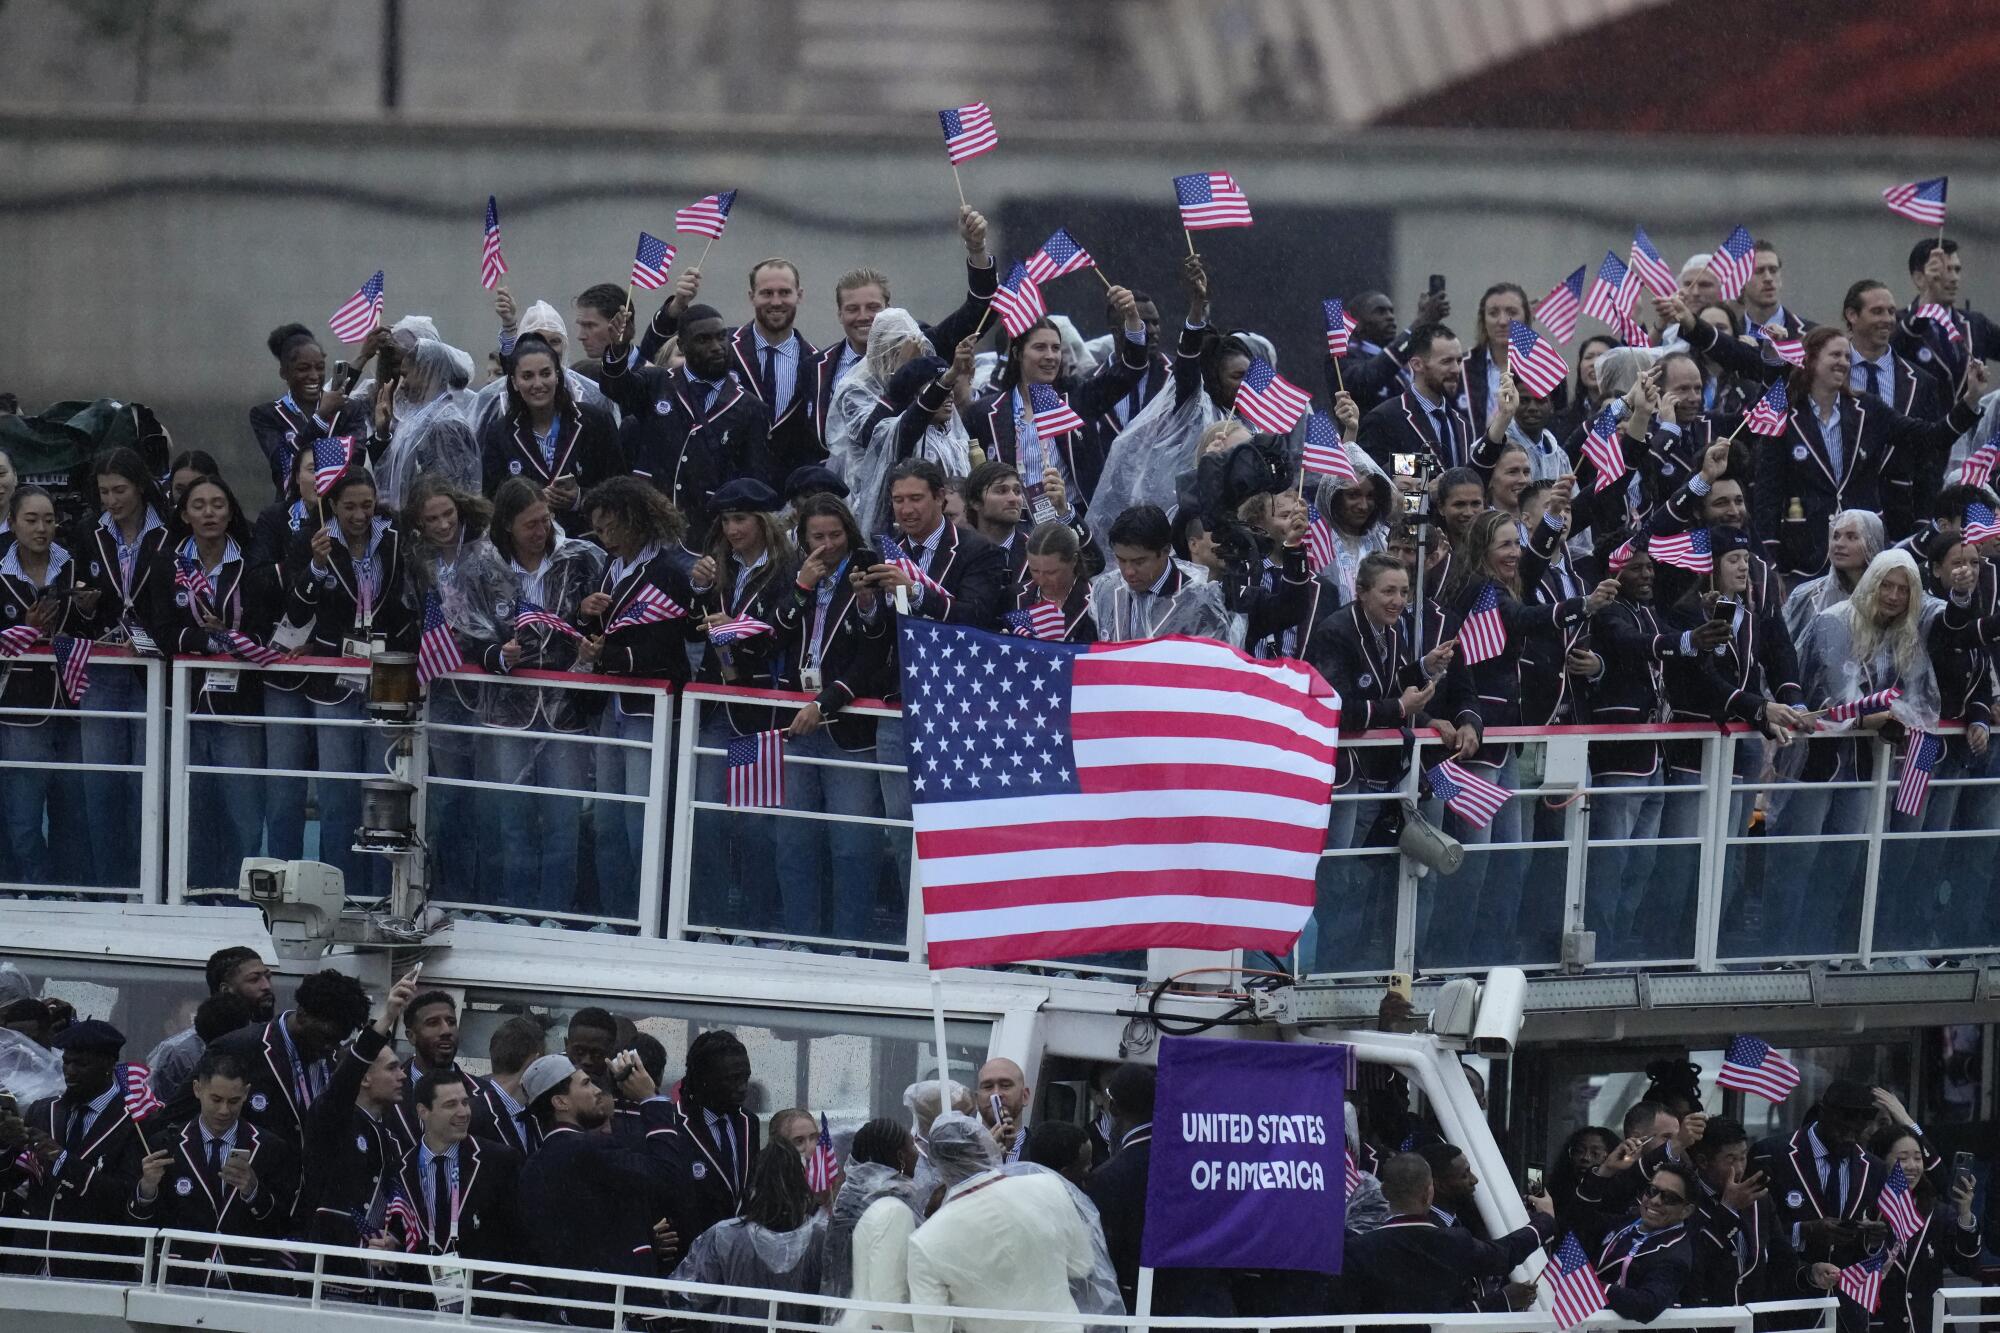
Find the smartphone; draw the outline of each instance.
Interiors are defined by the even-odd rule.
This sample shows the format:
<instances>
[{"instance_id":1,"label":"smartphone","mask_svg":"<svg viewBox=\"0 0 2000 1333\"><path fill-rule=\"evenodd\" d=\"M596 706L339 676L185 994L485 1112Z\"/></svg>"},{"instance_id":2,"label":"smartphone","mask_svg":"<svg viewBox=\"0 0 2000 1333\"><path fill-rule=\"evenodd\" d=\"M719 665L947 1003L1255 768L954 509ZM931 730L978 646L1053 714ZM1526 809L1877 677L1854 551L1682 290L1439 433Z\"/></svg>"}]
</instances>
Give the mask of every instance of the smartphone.
<instances>
[{"instance_id":1,"label":"smartphone","mask_svg":"<svg viewBox=\"0 0 2000 1333\"><path fill-rule=\"evenodd\" d=\"M247 1168L249 1164L251 1155L249 1150L241 1148L234 1148L227 1155L228 1162L240 1168Z\"/></svg>"},{"instance_id":2,"label":"smartphone","mask_svg":"<svg viewBox=\"0 0 2000 1333\"><path fill-rule=\"evenodd\" d=\"M1539 1168L1531 1166L1525 1169L1528 1194L1539 1195L1545 1191L1543 1171Z\"/></svg>"},{"instance_id":3,"label":"smartphone","mask_svg":"<svg viewBox=\"0 0 2000 1333\"><path fill-rule=\"evenodd\" d=\"M1392 465L1396 475L1413 477L1417 475L1417 455L1409 453L1397 453L1392 456Z\"/></svg>"},{"instance_id":4,"label":"smartphone","mask_svg":"<svg viewBox=\"0 0 2000 1333\"><path fill-rule=\"evenodd\" d=\"M1406 493L1401 496L1405 515L1413 518L1422 516L1424 496L1418 493Z\"/></svg>"},{"instance_id":5,"label":"smartphone","mask_svg":"<svg viewBox=\"0 0 2000 1333\"><path fill-rule=\"evenodd\" d=\"M1390 974L1387 988L1389 992L1396 994L1407 1000L1411 999L1412 991L1412 979L1411 974L1402 972L1395 972Z\"/></svg>"},{"instance_id":6,"label":"smartphone","mask_svg":"<svg viewBox=\"0 0 2000 1333\"><path fill-rule=\"evenodd\" d=\"M335 363L333 374L330 381L330 386L333 391L344 394L348 392L360 378L360 369L343 360Z\"/></svg>"},{"instance_id":7,"label":"smartphone","mask_svg":"<svg viewBox=\"0 0 2000 1333\"><path fill-rule=\"evenodd\" d=\"M994 1127L999 1128L1005 1116L1002 1100L998 1093L990 1095L989 1102Z\"/></svg>"},{"instance_id":8,"label":"smartphone","mask_svg":"<svg viewBox=\"0 0 2000 1333\"><path fill-rule=\"evenodd\" d=\"M1974 1155L1969 1152L1961 1151L1954 1153L1952 1161L1952 1176L1955 1181L1961 1179L1973 1180L1973 1173Z\"/></svg>"},{"instance_id":9,"label":"smartphone","mask_svg":"<svg viewBox=\"0 0 2000 1333\"><path fill-rule=\"evenodd\" d=\"M1443 274L1433 273L1429 275L1429 293L1434 294L1443 292L1446 284Z\"/></svg>"},{"instance_id":10,"label":"smartphone","mask_svg":"<svg viewBox=\"0 0 2000 1333\"><path fill-rule=\"evenodd\" d=\"M1741 609L1740 603L1732 598L1720 598L1716 601L1712 614L1712 619L1733 624L1735 616Z\"/></svg>"}]
</instances>

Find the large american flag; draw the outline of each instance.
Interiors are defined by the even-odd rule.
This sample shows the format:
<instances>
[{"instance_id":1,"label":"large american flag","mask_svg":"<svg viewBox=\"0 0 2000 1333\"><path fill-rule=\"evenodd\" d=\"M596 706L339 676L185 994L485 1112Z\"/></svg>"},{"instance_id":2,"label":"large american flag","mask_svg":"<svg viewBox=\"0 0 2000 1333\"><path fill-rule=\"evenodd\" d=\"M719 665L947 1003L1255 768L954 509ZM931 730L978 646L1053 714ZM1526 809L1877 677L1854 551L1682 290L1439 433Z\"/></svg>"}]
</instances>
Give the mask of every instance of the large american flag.
<instances>
[{"instance_id":1,"label":"large american flag","mask_svg":"<svg viewBox=\"0 0 2000 1333\"><path fill-rule=\"evenodd\" d=\"M1535 308L1533 317L1558 342L1566 343L1574 337L1578 321L1587 266L1580 267L1555 286Z\"/></svg>"},{"instance_id":2,"label":"large american flag","mask_svg":"<svg viewBox=\"0 0 2000 1333\"><path fill-rule=\"evenodd\" d=\"M806 1180L809 1190L815 1193L822 1193L830 1189L839 1172L838 1160L834 1150L826 1115L823 1111L819 1118L819 1133L806 1163Z\"/></svg>"},{"instance_id":3,"label":"large american flag","mask_svg":"<svg viewBox=\"0 0 2000 1333\"><path fill-rule=\"evenodd\" d=\"M1895 810L1912 818L1921 815L1927 799L1928 790L1935 765L1944 753L1945 743L1941 736L1922 730L1911 730L1903 770L1895 801Z\"/></svg>"},{"instance_id":4,"label":"large american flag","mask_svg":"<svg viewBox=\"0 0 2000 1333\"><path fill-rule=\"evenodd\" d=\"M1184 227L1187 231L1252 226L1252 220L1247 198L1227 173L1196 173L1175 177L1174 185Z\"/></svg>"},{"instance_id":5,"label":"large american flag","mask_svg":"<svg viewBox=\"0 0 2000 1333\"><path fill-rule=\"evenodd\" d=\"M89 688L89 665L94 641L86 636L56 635L52 641L52 651L58 667L58 675L63 692L73 705L80 705Z\"/></svg>"},{"instance_id":6,"label":"large american flag","mask_svg":"<svg viewBox=\"0 0 2000 1333\"><path fill-rule=\"evenodd\" d=\"M1743 424L1754 434L1776 436L1784 432L1789 416L1788 394L1785 381L1781 379L1773 382L1765 394L1747 415Z\"/></svg>"},{"instance_id":7,"label":"large american flag","mask_svg":"<svg viewBox=\"0 0 2000 1333\"><path fill-rule=\"evenodd\" d=\"M1676 534L1652 536L1648 544L1648 553L1655 562L1664 563L1692 572L1705 575L1712 572L1712 545L1709 530L1705 528L1695 528Z\"/></svg>"},{"instance_id":8,"label":"large american flag","mask_svg":"<svg viewBox=\"0 0 2000 1333\"><path fill-rule=\"evenodd\" d=\"M1335 422L1326 413L1314 411L1308 418L1304 435L1302 467L1305 472L1332 476L1351 482L1357 480L1357 475Z\"/></svg>"},{"instance_id":9,"label":"large american flag","mask_svg":"<svg viewBox=\"0 0 2000 1333\"><path fill-rule=\"evenodd\" d=\"M1925 225L1941 227L1945 220L1948 177L1943 176L1892 186L1882 192L1885 204L1898 215Z\"/></svg>"},{"instance_id":10,"label":"large american flag","mask_svg":"<svg viewBox=\"0 0 2000 1333\"><path fill-rule=\"evenodd\" d=\"M656 290L666 285L669 271L674 261L676 250L674 246L642 230L639 236L637 248L630 275L630 284L644 290Z\"/></svg>"},{"instance_id":11,"label":"large american flag","mask_svg":"<svg viewBox=\"0 0 2000 1333\"><path fill-rule=\"evenodd\" d=\"M1014 634L1020 637L1030 637L1052 642L1062 640L1067 628L1064 610L1056 603L1043 597L1029 607L1003 613L1002 620Z\"/></svg>"},{"instance_id":12,"label":"large american flag","mask_svg":"<svg viewBox=\"0 0 2000 1333\"><path fill-rule=\"evenodd\" d=\"M1292 661L1259 661L1218 642L1180 637L1088 646L1038 642L907 618L898 626L910 778L930 961L934 969L1143 948L1291 950L1315 902L1314 874L1324 838L1339 720L1339 698L1314 671Z\"/></svg>"},{"instance_id":13,"label":"large american flag","mask_svg":"<svg viewBox=\"0 0 2000 1333\"><path fill-rule=\"evenodd\" d=\"M329 317L329 327L344 345L361 342L380 323L385 301L385 286L384 271L377 270L353 296Z\"/></svg>"},{"instance_id":14,"label":"large american flag","mask_svg":"<svg viewBox=\"0 0 2000 1333\"><path fill-rule=\"evenodd\" d=\"M1593 490L1601 491L1611 486L1627 474L1630 470L1619 435L1618 423L1613 409L1608 406L1590 422L1582 447L1584 454L1598 469Z\"/></svg>"},{"instance_id":15,"label":"large american flag","mask_svg":"<svg viewBox=\"0 0 2000 1333\"><path fill-rule=\"evenodd\" d=\"M1642 227L1635 226L1634 234L1628 262L1643 282L1655 295L1663 298L1673 296L1677 290L1675 276Z\"/></svg>"},{"instance_id":16,"label":"large american flag","mask_svg":"<svg viewBox=\"0 0 2000 1333\"><path fill-rule=\"evenodd\" d=\"M1033 428L1038 438L1045 440L1054 439L1084 428L1085 423L1070 405L1051 385L1038 383L1029 386Z\"/></svg>"},{"instance_id":17,"label":"large american flag","mask_svg":"<svg viewBox=\"0 0 2000 1333\"><path fill-rule=\"evenodd\" d=\"M1840 1269L1837 1289L1872 1315L1879 1312L1883 1271L1890 1254L1886 1249L1860 1262Z\"/></svg>"},{"instance_id":18,"label":"large american flag","mask_svg":"<svg viewBox=\"0 0 2000 1333\"><path fill-rule=\"evenodd\" d=\"M1030 278L1038 284L1094 266L1094 258L1063 228L1058 228L1025 263Z\"/></svg>"},{"instance_id":19,"label":"large american flag","mask_svg":"<svg viewBox=\"0 0 2000 1333\"><path fill-rule=\"evenodd\" d=\"M1343 302L1336 298L1329 298L1322 301L1328 354L1337 359L1347 356L1350 338L1357 324L1345 311Z\"/></svg>"},{"instance_id":20,"label":"large american flag","mask_svg":"<svg viewBox=\"0 0 2000 1333\"><path fill-rule=\"evenodd\" d=\"M1735 227L1711 256L1708 267L1717 282L1723 299L1733 301L1738 298L1743 287L1752 275L1754 267L1754 241L1747 229L1740 225Z\"/></svg>"},{"instance_id":21,"label":"large american flag","mask_svg":"<svg viewBox=\"0 0 2000 1333\"><path fill-rule=\"evenodd\" d=\"M1241 381L1234 402L1236 412L1259 431L1274 434L1287 434L1311 405L1310 394L1287 381L1262 357L1252 359Z\"/></svg>"},{"instance_id":22,"label":"large american flag","mask_svg":"<svg viewBox=\"0 0 2000 1333\"><path fill-rule=\"evenodd\" d=\"M327 495L337 480L345 473L352 462L356 442L354 436L319 436L313 442L314 468L314 486L317 496L322 498Z\"/></svg>"},{"instance_id":23,"label":"large american flag","mask_svg":"<svg viewBox=\"0 0 2000 1333\"><path fill-rule=\"evenodd\" d=\"M1510 322L1509 336L1510 352L1508 368L1532 396L1546 399L1559 389L1567 377L1568 367L1561 354L1526 325L1517 320Z\"/></svg>"},{"instance_id":24,"label":"large american flag","mask_svg":"<svg viewBox=\"0 0 2000 1333\"><path fill-rule=\"evenodd\" d=\"M1909 1179L1902 1165L1898 1163L1892 1166L1877 1202L1878 1211L1883 1219L1889 1223L1899 1241L1906 1242L1923 1229L1923 1222L1915 1203Z\"/></svg>"},{"instance_id":25,"label":"large american flag","mask_svg":"<svg viewBox=\"0 0 2000 1333\"><path fill-rule=\"evenodd\" d=\"M1789 1061L1776 1053L1768 1043L1753 1036L1739 1035L1733 1038L1725 1052L1725 1058L1717 1077L1718 1087L1751 1093L1773 1103L1783 1103L1800 1082L1800 1070Z\"/></svg>"},{"instance_id":26,"label":"large american flag","mask_svg":"<svg viewBox=\"0 0 2000 1333\"><path fill-rule=\"evenodd\" d=\"M991 303L1009 337L1018 337L1030 328L1047 313L1040 289L1029 274L1025 264L1017 262L996 288Z\"/></svg>"},{"instance_id":27,"label":"large american flag","mask_svg":"<svg viewBox=\"0 0 2000 1333\"><path fill-rule=\"evenodd\" d=\"M1473 665L1497 656L1504 650L1506 638L1500 607L1500 594L1497 585L1490 581L1481 588L1461 626L1458 636L1458 649L1466 665Z\"/></svg>"},{"instance_id":28,"label":"large american flag","mask_svg":"<svg viewBox=\"0 0 2000 1333\"><path fill-rule=\"evenodd\" d=\"M675 212L676 231L683 234L698 234L713 239L719 238L725 229L737 191L730 190L704 197L693 204Z\"/></svg>"},{"instance_id":29,"label":"large american flag","mask_svg":"<svg viewBox=\"0 0 2000 1333\"><path fill-rule=\"evenodd\" d=\"M465 664L460 647L443 612L438 592L435 587L426 593L419 649L419 683L424 686L440 674L463 669Z\"/></svg>"},{"instance_id":30,"label":"large american flag","mask_svg":"<svg viewBox=\"0 0 2000 1333\"><path fill-rule=\"evenodd\" d=\"M481 261L481 279L482 287L489 290L496 286L500 277L508 272L501 248L500 228L497 209L497 197L490 195L486 206Z\"/></svg>"},{"instance_id":31,"label":"large american flag","mask_svg":"<svg viewBox=\"0 0 2000 1333\"><path fill-rule=\"evenodd\" d=\"M1618 326L1636 298L1636 284L1630 283L1630 269L1613 253L1608 251L1599 267L1583 305L1583 313L1588 314L1614 327Z\"/></svg>"},{"instance_id":32,"label":"large american flag","mask_svg":"<svg viewBox=\"0 0 2000 1333\"><path fill-rule=\"evenodd\" d=\"M1316 503L1310 503L1307 509L1306 549L1308 569L1315 575L1332 563L1335 557L1334 538L1331 525L1323 512Z\"/></svg>"},{"instance_id":33,"label":"large american flag","mask_svg":"<svg viewBox=\"0 0 2000 1333\"><path fill-rule=\"evenodd\" d=\"M987 103L976 102L964 106L939 111L939 116L950 161L954 166L997 148L997 135Z\"/></svg>"},{"instance_id":34,"label":"large american flag","mask_svg":"<svg viewBox=\"0 0 2000 1333\"><path fill-rule=\"evenodd\" d=\"M1449 809L1477 827L1486 828L1512 795L1508 789L1481 777L1450 758L1428 769L1425 776L1434 797L1444 802Z\"/></svg>"},{"instance_id":35,"label":"large american flag","mask_svg":"<svg viewBox=\"0 0 2000 1333\"><path fill-rule=\"evenodd\" d=\"M784 802L783 730L769 730L731 739L727 746L727 804L733 807L758 808L781 808Z\"/></svg>"},{"instance_id":36,"label":"large american flag","mask_svg":"<svg viewBox=\"0 0 2000 1333\"><path fill-rule=\"evenodd\" d=\"M1567 1330L1583 1322L1604 1309L1606 1293L1593 1265L1574 1232L1569 1232L1555 1252L1551 1269L1551 1314L1560 1329Z\"/></svg>"}]
</instances>

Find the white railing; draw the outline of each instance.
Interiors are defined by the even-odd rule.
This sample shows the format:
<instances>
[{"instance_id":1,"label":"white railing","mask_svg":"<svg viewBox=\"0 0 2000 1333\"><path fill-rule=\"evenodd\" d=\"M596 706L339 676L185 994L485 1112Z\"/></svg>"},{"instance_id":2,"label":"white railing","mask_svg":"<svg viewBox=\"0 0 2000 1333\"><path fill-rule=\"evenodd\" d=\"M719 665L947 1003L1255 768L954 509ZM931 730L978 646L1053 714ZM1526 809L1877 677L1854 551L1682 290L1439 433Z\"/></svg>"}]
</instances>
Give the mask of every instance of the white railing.
<instances>
[{"instance_id":1,"label":"white railing","mask_svg":"<svg viewBox=\"0 0 2000 1333\"><path fill-rule=\"evenodd\" d=\"M1962 728L1943 727L1954 749L1933 781L1923 822L1892 813L1901 759L1869 734L1819 738L1791 747L1847 756L1830 781L1804 781L1769 768L1775 747L1747 728L1680 724L1645 728L1571 726L1491 730L1487 742L1510 747L1512 767L1496 776L1516 792L1493 834L1480 835L1426 802L1424 816L1467 838L1464 866L1453 876L1434 875L1368 832L1385 806L1415 792L1414 773L1445 757L1435 737L1421 737L1399 784L1385 792L1353 785L1333 795L1335 833L1321 862L1320 908L1290 963L1301 973L1341 978L1410 970L1724 968L1837 960L1859 963L1999 953L2000 778L1966 768ZM494 678L470 671L445 681L592 706L607 695L644 694L654 705L650 721L566 731L501 726L432 692L428 726L409 734L406 773L423 775L415 815L434 843L411 876L438 906L523 920L700 941L859 952L921 963L924 945L907 816L891 796L897 766L870 752L788 746L788 786L828 793L842 780L856 803L798 798L782 809L737 809L724 800L724 707L769 707L764 725L785 726L807 695L542 672ZM181 901L191 893L234 889L233 861L201 846L218 828L236 838L227 853L295 856L307 851L350 869L351 897L380 898L383 858L348 852L340 811L353 812L357 783L384 774L384 729L362 719L358 696L345 711L316 708L270 690L256 719L193 714L187 706L207 671L256 672L233 660L181 659L172 665L110 657L102 669L141 669L148 683L144 714L58 714L71 727L99 718L135 720L170 765L63 765L63 771L135 773L145 785L140 882L128 889L0 883L0 891ZM1589 773L1589 745L1639 739L1667 742L1687 771L1654 788ZM362 662L309 658L273 668L296 678L360 674ZM1391 731L1342 738L1342 748L1365 757L1411 744ZM528 775L503 762L522 743L566 761ZM526 870L506 858L521 847L521 812L552 832L520 854L537 858ZM1138 959L1103 958L1046 965L1128 975ZM316 849L301 834L308 789L318 793L321 840ZM320 762L298 761L300 732L319 737ZM850 712L883 720L896 710L862 699ZM1752 834L1749 817L1762 806L1768 834ZM1594 932L1595 959L1575 956ZM370 762L326 763L337 752Z\"/></svg>"},{"instance_id":2,"label":"white railing","mask_svg":"<svg viewBox=\"0 0 2000 1333\"><path fill-rule=\"evenodd\" d=\"M2000 1302L2000 1287L1965 1287L1943 1286L1935 1293L1930 1314L1931 1333L1946 1333L1947 1329L1966 1329L1989 1328L2000 1324L2000 1307L1991 1303Z\"/></svg>"},{"instance_id":3,"label":"white railing","mask_svg":"<svg viewBox=\"0 0 2000 1333\"><path fill-rule=\"evenodd\" d=\"M84 708L52 710L0 707L0 847L0 891L30 898L157 901L162 877L165 766L158 762L165 744L165 662L113 646L93 646ZM16 666L54 669L55 659L47 651L29 651L0 664L0 678ZM106 707L105 700L138 692L141 701L130 707ZM31 824L41 830L25 838L21 829Z\"/></svg>"},{"instance_id":4,"label":"white railing","mask_svg":"<svg viewBox=\"0 0 2000 1333\"><path fill-rule=\"evenodd\" d=\"M705 1322L791 1333L814 1333L851 1311L880 1327L882 1316L921 1321L971 1320L1030 1333L1050 1324L1142 1333L1152 1328L1261 1331L1324 1329L1348 1332L1383 1326L1549 1333L1556 1325L1546 1313L1443 1315L1314 1314L1282 1318L1187 1319L862 1302L817 1295L463 1259L444 1259L292 1241L180 1231L0 1220L0 1254L33 1264L43 1258L76 1263L78 1252L42 1241L43 1232L102 1240L115 1275L102 1279L0 1278L1 1308L108 1314L107 1290L122 1294L124 1315L132 1324L230 1329L261 1333L288 1310L309 1309L317 1321L349 1312L370 1328L434 1327L440 1316L430 1308L438 1296L458 1295L458 1309L442 1316L461 1324L502 1313L519 1322L541 1324L536 1311L563 1311L575 1321L617 1328L670 1308ZM1608 1311L1587 1321L1590 1328L1725 1328L1751 1333L1758 1314L1813 1312L1819 1329L1831 1330L1837 1305L1831 1298L1729 1307L1669 1310L1646 1326L1620 1320ZM481 1289L482 1278L563 1292ZM407 1300L423 1303L400 1319L387 1308ZM223 1282L253 1285L254 1293L220 1289Z\"/></svg>"}]
</instances>

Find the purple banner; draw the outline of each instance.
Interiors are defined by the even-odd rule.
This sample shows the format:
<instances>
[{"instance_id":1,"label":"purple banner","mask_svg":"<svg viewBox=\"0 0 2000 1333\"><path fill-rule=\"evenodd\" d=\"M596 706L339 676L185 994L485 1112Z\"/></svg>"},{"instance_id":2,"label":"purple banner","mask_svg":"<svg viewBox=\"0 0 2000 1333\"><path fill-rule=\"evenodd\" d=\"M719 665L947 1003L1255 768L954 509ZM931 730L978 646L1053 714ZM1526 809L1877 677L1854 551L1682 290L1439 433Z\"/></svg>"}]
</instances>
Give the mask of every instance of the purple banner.
<instances>
[{"instance_id":1,"label":"purple banner","mask_svg":"<svg viewBox=\"0 0 2000 1333\"><path fill-rule=\"evenodd\" d=\"M1166 1037L1160 1051L1141 1262L1148 1267L1272 1268L1337 1273L1341 1270L1345 1196L1344 1083L1349 1054L1346 1046Z\"/></svg>"}]
</instances>

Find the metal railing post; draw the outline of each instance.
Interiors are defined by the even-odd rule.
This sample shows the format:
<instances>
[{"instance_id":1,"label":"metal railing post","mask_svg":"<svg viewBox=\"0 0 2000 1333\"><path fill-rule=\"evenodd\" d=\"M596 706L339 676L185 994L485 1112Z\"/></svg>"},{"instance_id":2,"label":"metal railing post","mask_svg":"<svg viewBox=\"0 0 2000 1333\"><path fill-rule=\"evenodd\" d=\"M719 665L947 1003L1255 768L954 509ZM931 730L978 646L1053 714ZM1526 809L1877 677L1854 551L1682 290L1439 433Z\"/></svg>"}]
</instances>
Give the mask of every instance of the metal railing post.
<instances>
[{"instance_id":1,"label":"metal railing post","mask_svg":"<svg viewBox=\"0 0 2000 1333\"><path fill-rule=\"evenodd\" d=\"M1893 748L1878 738L1875 742L1877 760L1870 790L1871 807L1868 813L1863 890L1857 947L1861 966L1868 967L1872 959L1875 912L1878 895L1882 840L1887 824L1886 813Z\"/></svg>"},{"instance_id":2,"label":"metal railing post","mask_svg":"<svg viewBox=\"0 0 2000 1333\"><path fill-rule=\"evenodd\" d=\"M669 833L679 842L679 818L671 824L664 822L680 813L687 778L683 775L674 811L668 811L667 799L669 765L679 765L679 755L688 753L685 722L681 729L679 752L674 751L672 733L676 701L669 695L655 696L647 765L648 787L642 823L642 843L636 911L640 936L657 937L661 932L661 897L664 889L670 904L680 902L683 921L685 913L685 876L674 886L666 885L668 866L663 863Z\"/></svg>"},{"instance_id":3,"label":"metal railing post","mask_svg":"<svg viewBox=\"0 0 2000 1333\"><path fill-rule=\"evenodd\" d=\"M1588 837L1590 813L1595 797L1587 794L1568 802L1564 809L1565 873L1565 899L1564 932L1580 932L1587 929L1587 877L1589 850Z\"/></svg>"},{"instance_id":4,"label":"metal railing post","mask_svg":"<svg viewBox=\"0 0 2000 1333\"><path fill-rule=\"evenodd\" d=\"M1699 851L1694 950L1697 971L1714 971L1718 953L1720 920L1722 911L1722 882L1729 868L1727 839L1732 833L1730 812L1733 801L1735 735L1728 731L1702 740L1702 768L1703 806L1699 821L1703 834Z\"/></svg>"},{"instance_id":5,"label":"metal railing post","mask_svg":"<svg viewBox=\"0 0 2000 1333\"><path fill-rule=\"evenodd\" d=\"M171 717L169 807L168 830L169 838L166 901L174 906L183 903L187 887L190 806L189 747L189 682L192 668L187 662L175 661L170 668ZM153 769L155 761L149 752L148 769Z\"/></svg>"},{"instance_id":6,"label":"metal railing post","mask_svg":"<svg viewBox=\"0 0 2000 1333\"><path fill-rule=\"evenodd\" d=\"M162 901L163 840L169 822L165 815L163 745L167 709L164 695L166 663L161 660L134 657L144 685L143 759L138 877L139 902L156 903Z\"/></svg>"},{"instance_id":7,"label":"metal railing post","mask_svg":"<svg viewBox=\"0 0 2000 1333\"><path fill-rule=\"evenodd\" d=\"M679 713L673 760L676 776L672 800L672 843L667 895L667 938L678 940L686 936L689 917L694 826L692 802L697 770L696 748L701 727L701 698L685 690L678 701L663 698L655 711L656 719L661 709L677 702ZM663 764L659 770L663 777L666 770Z\"/></svg>"}]
</instances>

